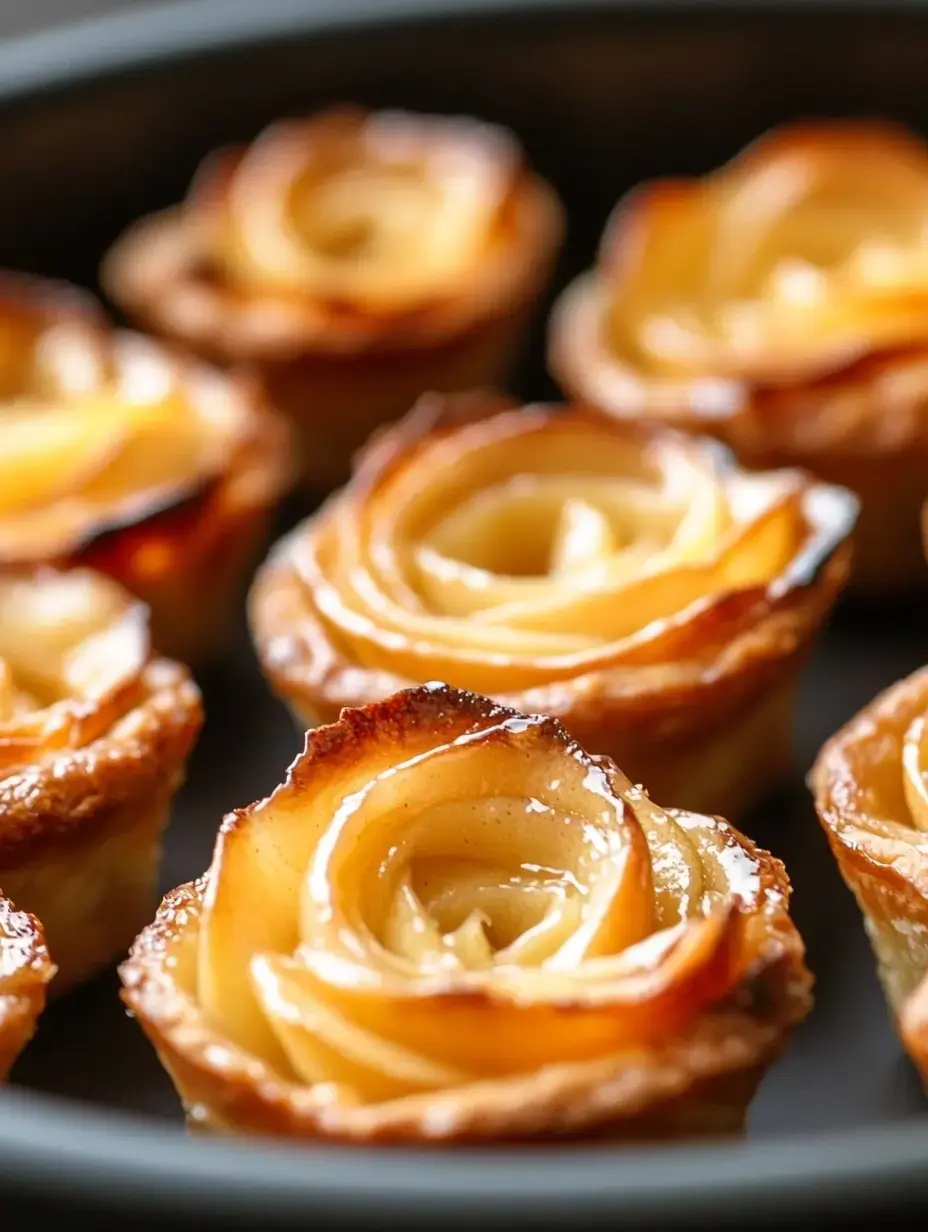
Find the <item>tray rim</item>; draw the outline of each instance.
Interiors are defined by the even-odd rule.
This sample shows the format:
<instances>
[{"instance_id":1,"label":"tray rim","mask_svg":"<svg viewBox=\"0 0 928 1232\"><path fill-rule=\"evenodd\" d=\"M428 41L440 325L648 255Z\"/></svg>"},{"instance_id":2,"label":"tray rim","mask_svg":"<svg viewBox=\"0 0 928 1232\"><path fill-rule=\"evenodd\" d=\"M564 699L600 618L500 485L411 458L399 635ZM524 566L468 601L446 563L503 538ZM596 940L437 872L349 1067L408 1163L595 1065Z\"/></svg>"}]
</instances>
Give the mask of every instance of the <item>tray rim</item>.
<instances>
[{"instance_id":1,"label":"tray rim","mask_svg":"<svg viewBox=\"0 0 928 1232\"><path fill-rule=\"evenodd\" d=\"M301 1220L308 1214L328 1214L341 1220L401 1218L418 1226L471 1226L474 1218L597 1219L701 1219L723 1216L762 1199L765 1217L808 1216L891 1196L894 1202L924 1199L928 1190L928 1116L871 1128L770 1135L743 1143L624 1148L619 1154L609 1147L454 1149L291 1147L253 1141L190 1139L175 1128L142 1115L93 1107L16 1086L0 1087L0 1193L6 1198L40 1199L53 1191L78 1201L104 1202L106 1209L144 1210L147 1217L214 1215ZM325 0L235 0L150 0L134 8L97 15L0 42L0 108L196 57L221 55L248 44L279 42L293 33L305 38L346 28L436 24L450 18L573 16L608 11L647 16L658 12L748 15L770 12L816 15L828 10L928 17L928 0L701 0L524 0L342 0L334 7Z\"/></svg>"},{"instance_id":2,"label":"tray rim","mask_svg":"<svg viewBox=\"0 0 928 1232\"><path fill-rule=\"evenodd\" d=\"M405 23L428 24L462 18L565 16L608 11L651 16L657 11L672 13L766 13L819 14L824 10L893 14L928 15L928 0L768 0L340 0L336 6L327 0L236 0L144 0L134 8L100 13L0 41L0 105L65 89L87 81L97 81L175 60L236 50L249 42L278 42L289 33L322 34L356 26L399 26Z\"/></svg>"}]
</instances>

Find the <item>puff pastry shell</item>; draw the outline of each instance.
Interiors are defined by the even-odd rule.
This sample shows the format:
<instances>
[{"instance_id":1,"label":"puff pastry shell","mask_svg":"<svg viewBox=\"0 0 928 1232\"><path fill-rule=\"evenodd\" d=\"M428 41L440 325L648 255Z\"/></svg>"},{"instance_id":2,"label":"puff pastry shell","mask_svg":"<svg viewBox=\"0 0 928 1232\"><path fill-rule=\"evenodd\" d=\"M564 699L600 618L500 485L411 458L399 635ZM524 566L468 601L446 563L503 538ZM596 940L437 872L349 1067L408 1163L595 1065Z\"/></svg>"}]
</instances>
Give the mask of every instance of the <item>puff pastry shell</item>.
<instances>
[{"instance_id":1,"label":"puff pastry shell","mask_svg":"<svg viewBox=\"0 0 928 1232\"><path fill-rule=\"evenodd\" d=\"M762 1072L811 1001L802 943L787 914L788 882L781 865L720 820L663 810L606 760L588 757L553 719L522 715L477 696L436 684L405 691L312 732L284 782L268 799L225 818L206 877L169 895L122 968L126 1000L159 1051L194 1121L219 1130L373 1141L520 1138L608 1130L627 1137L736 1128Z\"/></svg>"},{"instance_id":2,"label":"puff pastry shell","mask_svg":"<svg viewBox=\"0 0 928 1232\"><path fill-rule=\"evenodd\" d=\"M247 363L298 428L307 483L325 492L347 478L349 458L375 427L404 413L426 388L459 389L502 380L559 248L564 222L554 190L529 169L512 133L480 121L342 106L306 119L273 123L249 145L220 151L204 162L183 205L140 221L117 241L103 265L102 278L111 296L133 319L211 359Z\"/></svg>"},{"instance_id":3,"label":"puff pastry shell","mask_svg":"<svg viewBox=\"0 0 928 1232\"><path fill-rule=\"evenodd\" d=\"M857 898L877 962L880 978L905 1046L928 1083L928 733L928 669L922 669L881 693L824 746L810 776L818 813L844 880Z\"/></svg>"},{"instance_id":4,"label":"puff pastry shell","mask_svg":"<svg viewBox=\"0 0 928 1232\"><path fill-rule=\"evenodd\" d=\"M659 181L641 186L620 202L605 232L596 268L570 285L555 308L550 329L549 364L564 390L622 417L640 416L718 435L752 467L798 465L858 492L862 501L852 586L859 591L888 592L923 586L927 577L919 546L919 511L928 488L928 149L920 138L889 122L847 120L788 124L763 136L723 168L702 179Z\"/></svg>"},{"instance_id":5,"label":"puff pastry shell","mask_svg":"<svg viewBox=\"0 0 928 1232\"><path fill-rule=\"evenodd\" d=\"M45 1005L46 987L56 970L49 959L40 922L27 913L19 910L0 892L0 1083L4 1079L17 1056L33 1034L37 1020Z\"/></svg>"},{"instance_id":6,"label":"puff pastry shell","mask_svg":"<svg viewBox=\"0 0 928 1232\"><path fill-rule=\"evenodd\" d=\"M149 339L112 329L92 299L70 287L0 274L0 569L44 563L89 565L110 574L151 608L155 644L161 650L185 661L199 661L219 651L246 570L261 553L270 516L290 477L286 424L263 406L249 382L176 357Z\"/></svg>"},{"instance_id":7,"label":"puff pastry shell","mask_svg":"<svg viewBox=\"0 0 928 1232\"><path fill-rule=\"evenodd\" d=\"M454 398L426 397L406 420L380 434L360 459L352 480L317 513L284 538L259 572L250 600L252 627L263 671L303 725L334 720L342 706L362 704L430 678L490 694L503 703L561 719L582 746L610 756L660 800L734 818L784 774L791 749L792 701L798 670L846 575L855 498L794 471L750 475L739 470L722 446L661 427L630 425L579 407L517 407L503 398L477 394Z\"/></svg>"},{"instance_id":8,"label":"puff pastry shell","mask_svg":"<svg viewBox=\"0 0 928 1232\"><path fill-rule=\"evenodd\" d=\"M151 911L162 828L202 721L200 694L183 666L151 655L145 609L111 580L87 570L0 576L0 884L19 908L40 918L58 974L54 990L65 991L123 953Z\"/></svg>"}]
</instances>

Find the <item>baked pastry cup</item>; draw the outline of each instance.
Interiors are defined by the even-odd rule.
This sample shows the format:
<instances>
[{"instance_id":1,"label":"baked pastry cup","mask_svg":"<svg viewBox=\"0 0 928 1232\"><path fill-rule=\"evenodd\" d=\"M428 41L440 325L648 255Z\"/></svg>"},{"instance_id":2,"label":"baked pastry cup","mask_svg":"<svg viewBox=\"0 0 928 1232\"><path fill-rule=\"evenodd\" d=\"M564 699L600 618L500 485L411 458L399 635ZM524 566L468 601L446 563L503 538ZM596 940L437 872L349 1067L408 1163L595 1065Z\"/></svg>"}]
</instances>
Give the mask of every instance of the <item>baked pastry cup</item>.
<instances>
[{"instance_id":1,"label":"baked pastry cup","mask_svg":"<svg viewBox=\"0 0 928 1232\"><path fill-rule=\"evenodd\" d=\"M553 719L522 715L485 698L433 683L342 714L336 724L308 733L305 748L270 798L225 817L206 876L170 894L121 969L125 1000L158 1050L194 1123L218 1130L374 1141L521 1138L605 1130L630 1137L738 1129L759 1079L811 1002L802 942L787 913L789 885L783 866L720 820L660 809L608 760L588 756Z\"/></svg>"},{"instance_id":2,"label":"baked pastry cup","mask_svg":"<svg viewBox=\"0 0 928 1232\"><path fill-rule=\"evenodd\" d=\"M620 202L607 226L595 268L577 279L558 300L550 322L549 366L565 393L594 403L620 418L641 417L721 437L749 467L799 466L858 493L861 499L852 589L877 594L917 589L928 580L919 543L919 511L928 490L928 280L928 148L920 138L891 123L845 120L788 124L763 136L727 165L702 179L658 181L640 186Z\"/></svg>"},{"instance_id":3,"label":"baked pastry cup","mask_svg":"<svg viewBox=\"0 0 928 1232\"><path fill-rule=\"evenodd\" d=\"M855 497L794 471L747 475L718 442L680 434L659 425L633 425L578 407L519 407L504 398L478 394L425 397L407 419L382 433L361 456L353 479L318 512L282 539L258 573L249 601L253 635L264 673L303 726L334 720L343 706L363 704L411 684L437 679L489 694L505 704L559 718L585 748L610 756L660 800L733 819L781 779L789 767L795 684L807 652L847 576Z\"/></svg>"},{"instance_id":4,"label":"baked pastry cup","mask_svg":"<svg viewBox=\"0 0 928 1232\"><path fill-rule=\"evenodd\" d=\"M264 550L271 516L290 478L288 425L266 407L249 381L173 355L162 345L132 333L113 330L92 298L64 285L0 273L0 570L41 564L88 565L109 574L150 607L155 644L160 651L196 664L220 651L245 578Z\"/></svg>"},{"instance_id":5,"label":"baked pastry cup","mask_svg":"<svg viewBox=\"0 0 928 1232\"><path fill-rule=\"evenodd\" d=\"M151 655L145 609L113 581L87 569L0 575L0 886L20 908L41 920L50 953L58 969L54 990L64 992L123 954L152 909L162 829L202 722L200 694L184 666Z\"/></svg>"},{"instance_id":6,"label":"baked pastry cup","mask_svg":"<svg viewBox=\"0 0 928 1232\"><path fill-rule=\"evenodd\" d=\"M103 263L101 278L111 298L134 320L210 359L247 364L298 428L305 480L311 489L325 492L347 479L350 457L375 428L406 413L419 394L431 388L454 390L504 381L557 255L564 229L562 208L553 189L529 168L513 134L481 121L339 106L306 119L274 122L248 146L220 150L202 164L183 205L141 220L118 239Z\"/></svg>"},{"instance_id":7,"label":"baked pastry cup","mask_svg":"<svg viewBox=\"0 0 928 1232\"><path fill-rule=\"evenodd\" d=\"M876 958L879 976L904 1045L928 1083L928 746L928 668L923 668L884 691L824 745L809 776L818 814L844 880L857 899Z\"/></svg>"},{"instance_id":8,"label":"baked pastry cup","mask_svg":"<svg viewBox=\"0 0 928 1232\"><path fill-rule=\"evenodd\" d=\"M38 1019L45 1005L47 985L56 971L49 958L41 925L35 917L16 909L0 890L0 1084L4 1080L15 1059L32 1036Z\"/></svg>"}]
</instances>

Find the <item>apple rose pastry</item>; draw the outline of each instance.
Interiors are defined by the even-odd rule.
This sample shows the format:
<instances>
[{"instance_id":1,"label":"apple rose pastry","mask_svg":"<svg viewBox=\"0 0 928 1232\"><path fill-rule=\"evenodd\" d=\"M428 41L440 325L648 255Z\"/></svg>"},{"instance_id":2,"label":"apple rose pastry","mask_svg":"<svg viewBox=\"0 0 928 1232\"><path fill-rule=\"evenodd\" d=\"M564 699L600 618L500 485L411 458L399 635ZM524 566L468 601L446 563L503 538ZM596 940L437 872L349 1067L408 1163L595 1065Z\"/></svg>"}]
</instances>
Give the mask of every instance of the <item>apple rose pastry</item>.
<instances>
[{"instance_id":1,"label":"apple rose pastry","mask_svg":"<svg viewBox=\"0 0 928 1232\"><path fill-rule=\"evenodd\" d=\"M185 661L198 661L219 650L246 571L262 550L270 517L288 479L287 428L283 421L263 407L246 382L172 356L159 345L135 334L113 331L92 299L61 285L0 274L0 571L19 565L84 563L110 574L151 608L155 645Z\"/></svg>"},{"instance_id":2,"label":"apple rose pastry","mask_svg":"<svg viewBox=\"0 0 928 1232\"><path fill-rule=\"evenodd\" d=\"M876 958L880 978L904 1044L928 1083L928 724L928 668L923 668L880 694L824 746L809 777L818 813L845 882L856 896Z\"/></svg>"},{"instance_id":3,"label":"apple rose pastry","mask_svg":"<svg viewBox=\"0 0 928 1232\"><path fill-rule=\"evenodd\" d=\"M0 884L18 906L40 918L58 974L54 990L64 991L123 953L151 910L161 833L202 720L200 695L184 666L151 656L145 609L111 580L87 569L0 575ZM0 1005L4 990L0 966Z\"/></svg>"},{"instance_id":4,"label":"apple rose pastry","mask_svg":"<svg viewBox=\"0 0 928 1232\"><path fill-rule=\"evenodd\" d=\"M4 1079L16 1057L34 1033L36 1022L45 1005L47 985L55 973L55 968L49 959L41 924L32 916L16 909L0 890L0 1083Z\"/></svg>"},{"instance_id":5,"label":"apple rose pastry","mask_svg":"<svg viewBox=\"0 0 928 1232\"><path fill-rule=\"evenodd\" d=\"M503 380L560 246L563 225L561 205L551 187L531 171L512 133L475 120L337 107L308 119L275 122L249 146L219 151L202 166L183 205L140 221L118 240L103 264L102 279L112 299L137 321L215 361L243 361L260 377L272 401L289 413L301 438L303 470L310 489L327 491L347 478L350 456L377 426L406 412L426 389L461 389Z\"/></svg>"},{"instance_id":6,"label":"apple rose pastry","mask_svg":"<svg viewBox=\"0 0 928 1232\"><path fill-rule=\"evenodd\" d=\"M526 716L478 696L433 683L342 714L336 724L311 732L282 785L267 799L225 818L206 877L171 893L121 969L125 999L158 1049L193 1121L221 1130L368 1140L495 1138L574 1133L600 1127L635 1136L738 1128L762 1073L811 1003L801 940L786 912L790 886L782 866L719 819L659 809L608 760L588 756L550 717Z\"/></svg>"},{"instance_id":7,"label":"apple rose pastry","mask_svg":"<svg viewBox=\"0 0 928 1232\"><path fill-rule=\"evenodd\" d=\"M527 407L479 394L424 398L409 417L374 440L345 489L282 540L258 575L250 601L252 626L263 671L303 725L334 720L343 706L362 704L412 683L441 679L523 709L558 717L584 747L610 756L657 797L697 811L735 817L784 775L790 754L794 685L805 654L845 579L855 502L850 493L816 483L798 472L742 473L721 445L662 428L625 424L580 407Z\"/></svg>"},{"instance_id":8,"label":"apple rose pastry","mask_svg":"<svg viewBox=\"0 0 928 1232\"><path fill-rule=\"evenodd\" d=\"M919 510L928 489L928 150L921 139L890 123L851 121L791 124L762 137L726 166L701 180L658 181L638 188L619 204L606 230L596 268L574 282L558 302L550 325L550 365L562 388L622 418L641 416L720 436L752 467L797 465L854 490L863 498L852 585L863 592L897 591L923 584L926 576L919 543Z\"/></svg>"}]
</instances>

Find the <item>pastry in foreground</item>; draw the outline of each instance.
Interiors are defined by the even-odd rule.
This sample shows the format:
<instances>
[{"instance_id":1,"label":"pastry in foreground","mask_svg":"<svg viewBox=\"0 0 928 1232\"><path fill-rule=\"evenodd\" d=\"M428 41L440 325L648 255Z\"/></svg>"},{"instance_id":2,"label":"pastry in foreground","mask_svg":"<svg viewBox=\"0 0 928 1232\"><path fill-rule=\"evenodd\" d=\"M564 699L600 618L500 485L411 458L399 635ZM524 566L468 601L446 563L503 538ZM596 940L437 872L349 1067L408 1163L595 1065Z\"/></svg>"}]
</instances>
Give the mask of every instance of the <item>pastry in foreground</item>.
<instances>
[{"instance_id":1,"label":"pastry in foreground","mask_svg":"<svg viewBox=\"0 0 928 1232\"><path fill-rule=\"evenodd\" d=\"M34 1033L36 1023L45 1005L47 985L56 971L49 958L41 925L35 917L16 909L0 889L0 1082L2 1082L19 1053Z\"/></svg>"},{"instance_id":2,"label":"pastry in foreground","mask_svg":"<svg viewBox=\"0 0 928 1232\"><path fill-rule=\"evenodd\" d=\"M151 608L155 644L161 651L189 663L219 653L247 571L262 552L271 515L289 480L288 431L284 421L265 408L247 381L174 356L158 343L128 332L114 330L92 298L63 284L0 273L0 570L43 563L90 565L111 575Z\"/></svg>"},{"instance_id":3,"label":"pastry in foreground","mask_svg":"<svg viewBox=\"0 0 928 1232\"><path fill-rule=\"evenodd\" d=\"M620 202L605 231L595 269L577 279L561 297L551 318L549 364L565 393L597 404L618 417L642 417L720 436L751 467L798 465L857 492L862 499L852 589L877 593L923 587L928 579L919 545L919 510L928 490L928 148L920 137L888 122L848 120L792 123L764 135L723 168L701 179L663 180L642 185Z\"/></svg>"},{"instance_id":4,"label":"pastry in foreground","mask_svg":"<svg viewBox=\"0 0 928 1232\"><path fill-rule=\"evenodd\" d=\"M760 1078L812 1001L801 940L787 913L789 885L783 866L720 819L662 810L606 759L590 757L551 719L523 714L434 682L343 714L336 724L308 733L304 750L270 798L226 816L206 876L171 893L121 969L127 1003L158 1050L194 1123L213 1129L365 1141L527 1138L606 1130L624 1138L738 1130Z\"/></svg>"},{"instance_id":5,"label":"pastry in foreground","mask_svg":"<svg viewBox=\"0 0 928 1232\"><path fill-rule=\"evenodd\" d=\"M104 263L101 278L110 296L132 319L214 361L244 363L259 376L272 400L289 414L301 439L304 476L310 488L326 492L346 479L351 455L378 425L401 416L424 389L456 389L504 381L557 254L563 231L562 209L552 188L532 171L511 132L476 120L341 106L306 119L275 122L247 146L220 150L204 162L183 205L142 220L118 239Z\"/></svg>"},{"instance_id":6,"label":"pastry in foreground","mask_svg":"<svg viewBox=\"0 0 928 1232\"><path fill-rule=\"evenodd\" d=\"M810 776L817 811L844 880L856 896L876 958L880 978L903 1043L928 1083L928 668L923 668L881 693L824 746Z\"/></svg>"},{"instance_id":7,"label":"pastry in foreground","mask_svg":"<svg viewBox=\"0 0 928 1232\"><path fill-rule=\"evenodd\" d=\"M83 568L65 572L42 570L30 574L0 575L0 885L18 907L41 920L51 956L59 971L53 991L64 991L123 954L152 909L161 834L202 721L200 694L183 666L151 655L146 610L111 580Z\"/></svg>"},{"instance_id":8,"label":"pastry in foreground","mask_svg":"<svg viewBox=\"0 0 928 1232\"><path fill-rule=\"evenodd\" d=\"M248 604L259 660L273 688L291 706L301 727L334 720L343 706L363 704L412 684L439 678L522 709L556 716L585 748L610 756L659 800L733 819L784 777L791 753L794 695L799 670L847 575L855 497L793 471L748 475L716 441L682 435L663 427L628 425L580 407L520 406L490 393L425 397L405 421L381 433L363 454L350 484L280 542L258 574Z\"/></svg>"}]
</instances>

